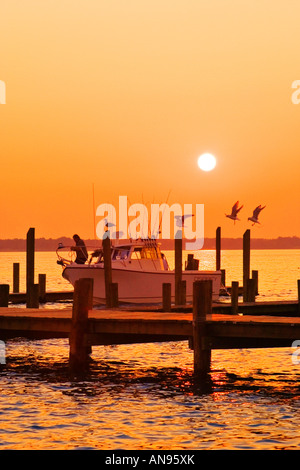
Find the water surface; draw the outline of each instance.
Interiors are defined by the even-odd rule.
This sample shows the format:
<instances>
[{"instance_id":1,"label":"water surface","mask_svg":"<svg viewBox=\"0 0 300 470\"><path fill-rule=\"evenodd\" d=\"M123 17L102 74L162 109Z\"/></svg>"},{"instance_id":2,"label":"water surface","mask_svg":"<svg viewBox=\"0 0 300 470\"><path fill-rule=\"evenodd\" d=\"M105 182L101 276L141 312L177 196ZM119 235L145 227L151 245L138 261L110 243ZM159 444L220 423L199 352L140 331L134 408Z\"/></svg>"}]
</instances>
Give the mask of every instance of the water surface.
<instances>
[{"instance_id":1,"label":"water surface","mask_svg":"<svg viewBox=\"0 0 300 470\"><path fill-rule=\"evenodd\" d=\"M84 377L71 377L68 370L68 341L61 339L30 341L20 338L6 343L7 363L0 372L0 449L156 449L183 450L194 449L298 449L300 444L299 420L300 400L300 365L292 364L292 348L224 350L212 351L212 371L207 380L201 383L194 382L192 373L193 355L185 341L179 342L93 347L90 373ZM259 300L293 300L297 298L297 280L299 276L300 250L254 250L251 255L251 269L259 270ZM48 290L68 290L69 286L60 276L61 272L52 253L37 253L36 272L47 273ZM227 281L242 280L242 251L222 252L222 267L226 268ZM25 253L0 253L0 281L12 283L12 262L21 262L21 277L25 270ZM200 269L214 269L215 259L213 251L205 251L201 253ZM171 253L167 253L171 266L173 261Z\"/></svg>"}]
</instances>

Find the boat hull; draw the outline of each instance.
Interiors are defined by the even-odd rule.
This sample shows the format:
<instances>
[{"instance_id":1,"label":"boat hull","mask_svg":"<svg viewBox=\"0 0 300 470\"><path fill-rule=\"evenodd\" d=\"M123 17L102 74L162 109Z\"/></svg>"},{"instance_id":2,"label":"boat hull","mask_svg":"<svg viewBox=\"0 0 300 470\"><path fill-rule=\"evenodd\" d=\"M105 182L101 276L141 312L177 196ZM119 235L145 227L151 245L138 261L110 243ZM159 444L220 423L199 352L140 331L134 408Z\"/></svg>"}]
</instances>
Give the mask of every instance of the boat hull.
<instances>
[{"instance_id":1,"label":"boat hull","mask_svg":"<svg viewBox=\"0 0 300 470\"><path fill-rule=\"evenodd\" d=\"M158 272L152 271L139 271L127 269L116 269L112 268L112 282L117 283L119 300L122 303L144 304L149 303L162 303L162 283L171 283L171 298L173 303L175 298L175 276L174 271L162 271ZM94 304L105 304L105 291L104 268L96 265L70 265L65 268L63 272L63 277L69 281L74 287L76 279L85 278L92 278L94 282L94 289L93 294ZM193 292L193 283L197 280L212 280L213 290L213 300L218 300L221 284L221 271L182 271L182 280L186 282L186 302L192 302Z\"/></svg>"}]
</instances>

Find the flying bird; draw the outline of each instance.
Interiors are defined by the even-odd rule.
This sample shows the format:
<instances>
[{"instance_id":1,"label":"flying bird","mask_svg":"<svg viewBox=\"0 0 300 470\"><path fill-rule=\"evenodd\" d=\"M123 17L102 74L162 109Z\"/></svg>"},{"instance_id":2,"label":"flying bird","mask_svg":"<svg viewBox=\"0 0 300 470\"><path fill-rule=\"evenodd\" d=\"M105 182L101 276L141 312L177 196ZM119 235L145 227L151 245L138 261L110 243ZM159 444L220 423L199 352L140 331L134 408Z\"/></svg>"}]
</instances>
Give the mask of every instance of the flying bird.
<instances>
[{"instance_id":1,"label":"flying bird","mask_svg":"<svg viewBox=\"0 0 300 470\"><path fill-rule=\"evenodd\" d=\"M104 220L105 224L105 226L108 230L109 227L112 227L116 225L116 224L113 223L108 221L107 219Z\"/></svg>"},{"instance_id":2,"label":"flying bird","mask_svg":"<svg viewBox=\"0 0 300 470\"><path fill-rule=\"evenodd\" d=\"M191 217L195 216L193 215L195 214L188 214L186 215L177 215L174 217L176 220L176 226L181 227L185 227L184 223L186 218Z\"/></svg>"},{"instance_id":3,"label":"flying bird","mask_svg":"<svg viewBox=\"0 0 300 470\"><path fill-rule=\"evenodd\" d=\"M258 222L258 217L260 213L266 206L262 207L261 204L254 209L252 217L248 217L248 220L252 221L254 223L251 225L260 224L259 220Z\"/></svg>"},{"instance_id":4,"label":"flying bird","mask_svg":"<svg viewBox=\"0 0 300 470\"><path fill-rule=\"evenodd\" d=\"M241 220L236 216L243 207L243 205L239 207L238 208L239 202L238 200L233 206L232 209L231 214L225 214L226 216L227 217L233 220L234 220L234 225L236 220Z\"/></svg>"}]
</instances>

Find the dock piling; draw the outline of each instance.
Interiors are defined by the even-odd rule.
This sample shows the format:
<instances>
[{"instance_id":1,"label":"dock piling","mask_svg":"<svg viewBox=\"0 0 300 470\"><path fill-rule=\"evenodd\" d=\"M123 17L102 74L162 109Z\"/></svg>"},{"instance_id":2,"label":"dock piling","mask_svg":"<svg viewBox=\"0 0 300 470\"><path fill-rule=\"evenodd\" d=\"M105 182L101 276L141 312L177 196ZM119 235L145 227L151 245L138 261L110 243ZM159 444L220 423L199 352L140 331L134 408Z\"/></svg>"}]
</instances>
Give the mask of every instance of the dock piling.
<instances>
[{"instance_id":1,"label":"dock piling","mask_svg":"<svg viewBox=\"0 0 300 470\"><path fill-rule=\"evenodd\" d=\"M110 286L110 296L111 307L113 308L117 308L119 307L118 290L118 283L111 283Z\"/></svg>"},{"instance_id":2,"label":"dock piling","mask_svg":"<svg viewBox=\"0 0 300 470\"><path fill-rule=\"evenodd\" d=\"M107 235L107 237L103 239L102 244L103 250L104 268L105 284L106 302L106 306L107 308L112 307L111 287L112 281L112 276L111 255L111 248L110 239Z\"/></svg>"},{"instance_id":3,"label":"dock piling","mask_svg":"<svg viewBox=\"0 0 300 470\"><path fill-rule=\"evenodd\" d=\"M232 314L237 315L238 313L238 305L239 287L239 282L237 281L232 281L231 290L231 298Z\"/></svg>"},{"instance_id":4,"label":"dock piling","mask_svg":"<svg viewBox=\"0 0 300 470\"><path fill-rule=\"evenodd\" d=\"M13 293L19 293L20 289L20 264L18 263L13 263Z\"/></svg>"},{"instance_id":5,"label":"dock piling","mask_svg":"<svg viewBox=\"0 0 300 470\"><path fill-rule=\"evenodd\" d=\"M247 278L247 283L246 290L247 296L245 301L248 302L255 302L256 290L256 280L252 278L248 279Z\"/></svg>"},{"instance_id":6,"label":"dock piling","mask_svg":"<svg viewBox=\"0 0 300 470\"><path fill-rule=\"evenodd\" d=\"M36 308L36 287L34 287L34 280L35 258L35 228L30 228L27 233L26 246L26 304L27 308Z\"/></svg>"},{"instance_id":7,"label":"dock piling","mask_svg":"<svg viewBox=\"0 0 300 470\"><path fill-rule=\"evenodd\" d=\"M180 283L180 305L186 305L186 280L181 280Z\"/></svg>"},{"instance_id":8,"label":"dock piling","mask_svg":"<svg viewBox=\"0 0 300 470\"><path fill-rule=\"evenodd\" d=\"M209 347L209 340L205 334L205 322L208 315L212 314L212 281L208 280L202 281L195 281L193 285L193 338L194 360L194 375L199 378L208 373L210 369L211 359L211 350Z\"/></svg>"},{"instance_id":9,"label":"dock piling","mask_svg":"<svg viewBox=\"0 0 300 470\"><path fill-rule=\"evenodd\" d=\"M175 305L180 305L181 303L181 292L182 270L182 238L177 238L179 239L175 239Z\"/></svg>"},{"instance_id":10,"label":"dock piling","mask_svg":"<svg viewBox=\"0 0 300 470\"><path fill-rule=\"evenodd\" d=\"M69 337L69 366L71 371L76 373L79 372L83 372L87 369L89 354L91 350L87 343L88 317L88 311L92 309L93 303L93 279L85 278L81 278L75 282L74 291L74 297L72 313L72 320L71 329Z\"/></svg>"},{"instance_id":11,"label":"dock piling","mask_svg":"<svg viewBox=\"0 0 300 470\"><path fill-rule=\"evenodd\" d=\"M216 232L216 269L217 271L221 269L221 227L217 227Z\"/></svg>"},{"instance_id":12,"label":"dock piling","mask_svg":"<svg viewBox=\"0 0 300 470\"><path fill-rule=\"evenodd\" d=\"M247 301L248 296L247 287L248 283L247 282L250 277L250 229L247 229L244 234L243 237L243 301Z\"/></svg>"},{"instance_id":13,"label":"dock piling","mask_svg":"<svg viewBox=\"0 0 300 470\"><path fill-rule=\"evenodd\" d=\"M185 270L198 270L199 266L199 260L195 259L193 254L188 254L187 259Z\"/></svg>"},{"instance_id":14,"label":"dock piling","mask_svg":"<svg viewBox=\"0 0 300 470\"><path fill-rule=\"evenodd\" d=\"M162 308L164 312L170 312L171 310L171 283L163 283L162 286Z\"/></svg>"},{"instance_id":15,"label":"dock piling","mask_svg":"<svg viewBox=\"0 0 300 470\"><path fill-rule=\"evenodd\" d=\"M8 307L9 297L9 285L7 284L1 284L0 287L0 307Z\"/></svg>"},{"instance_id":16,"label":"dock piling","mask_svg":"<svg viewBox=\"0 0 300 470\"><path fill-rule=\"evenodd\" d=\"M192 254L188 254L187 256L187 260L185 268L185 270L193 270L194 260L194 255Z\"/></svg>"},{"instance_id":17,"label":"dock piling","mask_svg":"<svg viewBox=\"0 0 300 470\"><path fill-rule=\"evenodd\" d=\"M255 291L255 295L258 295L258 271L256 270L252 270L252 279L256 280L255 281L256 286Z\"/></svg>"},{"instance_id":18,"label":"dock piling","mask_svg":"<svg viewBox=\"0 0 300 470\"><path fill-rule=\"evenodd\" d=\"M45 303L46 293L46 274L39 274L39 301L43 303L44 301Z\"/></svg>"},{"instance_id":19,"label":"dock piling","mask_svg":"<svg viewBox=\"0 0 300 470\"><path fill-rule=\"evenodd\" d=\"M26 297L26 307L29 308L39 308L39 284L30 284L28 288L28 291Z\"/></svg>"},{"instance_id":20,"label":"dock piling","mask_svg":"<svg viewBox=\"0 0 300 470\"><path fill-rule=\"evenodd\" d=\"M221 287L222 285L225 289L226 285L226 271L225 269L221 269Z\"/></svg>"},{"instance_id":21,"label":"dock piling","mask_svg":"<svg viewBox=\"0 0 300 470\"><path fill-rule=\"evenodd\" d=\"M29 286L30 284L34 284L34 274L35 242L35 230L34 228L30 228L27 233L26 246L26 292L28 292Z\"/></svg>"}]
</instances>

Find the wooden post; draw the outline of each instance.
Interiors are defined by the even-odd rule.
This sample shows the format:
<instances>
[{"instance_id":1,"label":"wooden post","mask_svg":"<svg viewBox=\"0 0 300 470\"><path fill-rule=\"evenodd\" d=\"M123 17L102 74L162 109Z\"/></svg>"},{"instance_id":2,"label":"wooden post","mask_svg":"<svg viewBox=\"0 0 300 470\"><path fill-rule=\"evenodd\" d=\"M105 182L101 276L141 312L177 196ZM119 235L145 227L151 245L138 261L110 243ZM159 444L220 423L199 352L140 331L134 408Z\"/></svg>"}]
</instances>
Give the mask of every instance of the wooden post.
<instances>
[{"instance_id":1,"label":"wooden post","mask_svg":"<svg viewBox=\"0 0 300 470\"><path fill-rule=\"evenodd\" d=\"M118 283L111 283L110 286L111 303L111 307L116 308L120 307L119 306L118 291Z\"/></svg>"},{"instance_id":2,"label":"wooden post","mask_svg":"<svg viewBox=\"0 0 300 470\"><path fill-rule=\"evenodd\" d=\"M250 277L250 229L247 229L243 236L243 301L247 301L248 296L247 291L247 281Z\"/></svg>"},{"instance_id":3,"label":"wooden post","mask_svg":"<svg viewBox=\"0 0 300 470\"><path fill-rule=\"evenodd\" d=\"M238 314L238 304L239 286L239 282L237 281L232 281L231 290L231 298L232 314Z\"/></svg>"},{"instance_id":4,"label":"wooden post","mask_svg":"<svg viewBox=\"0 0 300 470\"><path fill-rule=\"evenodd\" d=\"M28 288L27 294L26 297L26 308L39 308L39 284L30 284Z\"/></svg>"},{"instance_id":5,"label":"wooden post","mask_svg":"<svg viewBox=\"0 0 300 470\"><path fill-rule=\"evenodd\" d=\"M34 268L35 246L35 230L34 228L30 228L27 233L26 250L26 292L28 292L30 284L34 284Z\"/></svg>"},{"instance_id":6,"label":"wooden post","mask_svg":"<svg viewBox=\"0 0 300 470\"><path fill-rule=\"evenodd\" d=\"M211 348L209 350L208 339L205 335L205 323L207 316L212 313L212 281L208 280L196 281L193 284L193 338L194 360L194 373L196 377L200 377L206 374L210 370L211 356Z\"/></svg>"},{"instance_id":7,"label":"wooden post","mask_svg":"<svg viewBox=\"0 0 300 470\"><path fill-rule=\"evenodd\" d=\"M93 279L81 278L75 282L72 315L72 322L69 340L69 366L72 372L78 373L79 372L84 372L87 368L90 348L87 344L86 337L88 330L88 311L92 309L93 303Z\"/></svg>"},{"instance_id":8,"label":"wooden post","mask_svg":"<svg viewBox=\"0 0 300 470\"><path fill-rule=\"evenodd\" d=\"M180 305L181 299L181 291L182 269L182 240L182 238L175 239L175 305Z\"/></svg>"},{"instance_id":9,"label":"wooden post","mask_svg":"<svg viewBox=\"0 0 300 470\"><path fill-rule=\"evenodd\" d=\"M106 307L110 308L111 306L112 308L111 292L112 276L111 255L111 248L110 239L111 238L107 237L103 239L102 244L103 249L104 269L105 283L106 303Z\"/></svg>"},{"instance_id":10,"label":"wooden post","mask_svg":"<svg viewBox=\"0 0 300 470\"><path fill-rule=\"evenodd\" d=\"M164 312L170 312L171 310L171 283L163 283L162 286L162 308Z\"/></svg>"},{"instance_id":11,"label":"wooden post","mask_svg":"<svg viewBox=\"0 0 300 470\"><path fill-rule=\"evenodd\" d=\"M298 313L300 316L300 281L298 278L297 282L298 296Z\"/></svg>"},{"instance_id":12,"label":"wooden post","mask_svg":"<svg viewBox=\"0 0 300 470\"><path fill-rule=\"evenodd\" d=\"M221 268L221 227L218 227L216 231L216 270L220 270Z\"/></svg>"},{"instance_id":13,"label":"wooden post","mask_svg":"<svg viewBox=\"0 0 300 470\"><path fill-rule=\"evenodd\" d=\"M1 284L0 287L0 307L8 307L9 299L9 285L7 284Z\"/></svg>"},{"instance_id":14,"label":"wooden post","mask_svg":"<svg viewBox=\"0 0 300 470\"><path fill-rule=\"evenodd\" d=\"M18 263L13 263L13 292L15 293L19 293L20 285L20 264Z\"/></svg>"},{"instance_id":15,"label":"wooden post","mask_svg":"<svg viewBox=\"0 0 300 470\"><path fill-rule=\"evenodd\" d=\"M186 303L186 280L181 280L180 283L180 305L185 305Z\"/></svg>"},{"instance_id":16,"label":"wooden post","mask_svg":"<svg viewBox=\"0 0 300 470\"><path fill-rule=\"evenodd\" d=\"M193 270L198 270L199 266L199 260L197 259L193 259Z\"/></svg>"},{"instance_id":17,"label":"wooden post","mask_svg":"<svg viewBox=\"0 0 300 470\"><path fill-rule=\"evenodd\" d=\"M186 270L192 270L194 269L193 265L194 267L194 255L192 254L188 254L187 259Z\"/></svg>"},{"instance_id":18,"label":"wooden post","mask_svg":"<svg viewBox=\"0 0 300 470\"><path fill-rule=\"evenodd\" d=\"M256 284L256 280L251 278L247 280L247 297L245 301L250 302L255 302Z\"/></svg>"},{"instance_id":19,"label":"wooden post","mask_svg":"<svg viewBox=\"0 0 300 470\"><path fill-rule=\"evenodd\" d=\"M222 285L225 289L226 285L226 271L225 269L221 269L221 287Z\"/></svg>"},{"instance_id":20,"label":"wooden post","mask_svg":"<svg viewBox=\"0 0 300 470\"><path fill-rule=\"evenodd\" d=\"M45 302L46 296L46 274L39 274L39 301L41 302Z\"/></svg>"},{"instance_id":21,"label":"wooden post","mask_svg":"<svg viewBox=\"0 0 300 470\"><path fill-rule=\"evenodd\" d=\"M255 281L256 287L255 291L255 295L258 295L258 271L256 270L252 270L252 279L256 280Z\"/></svg>"}]
</instances>

